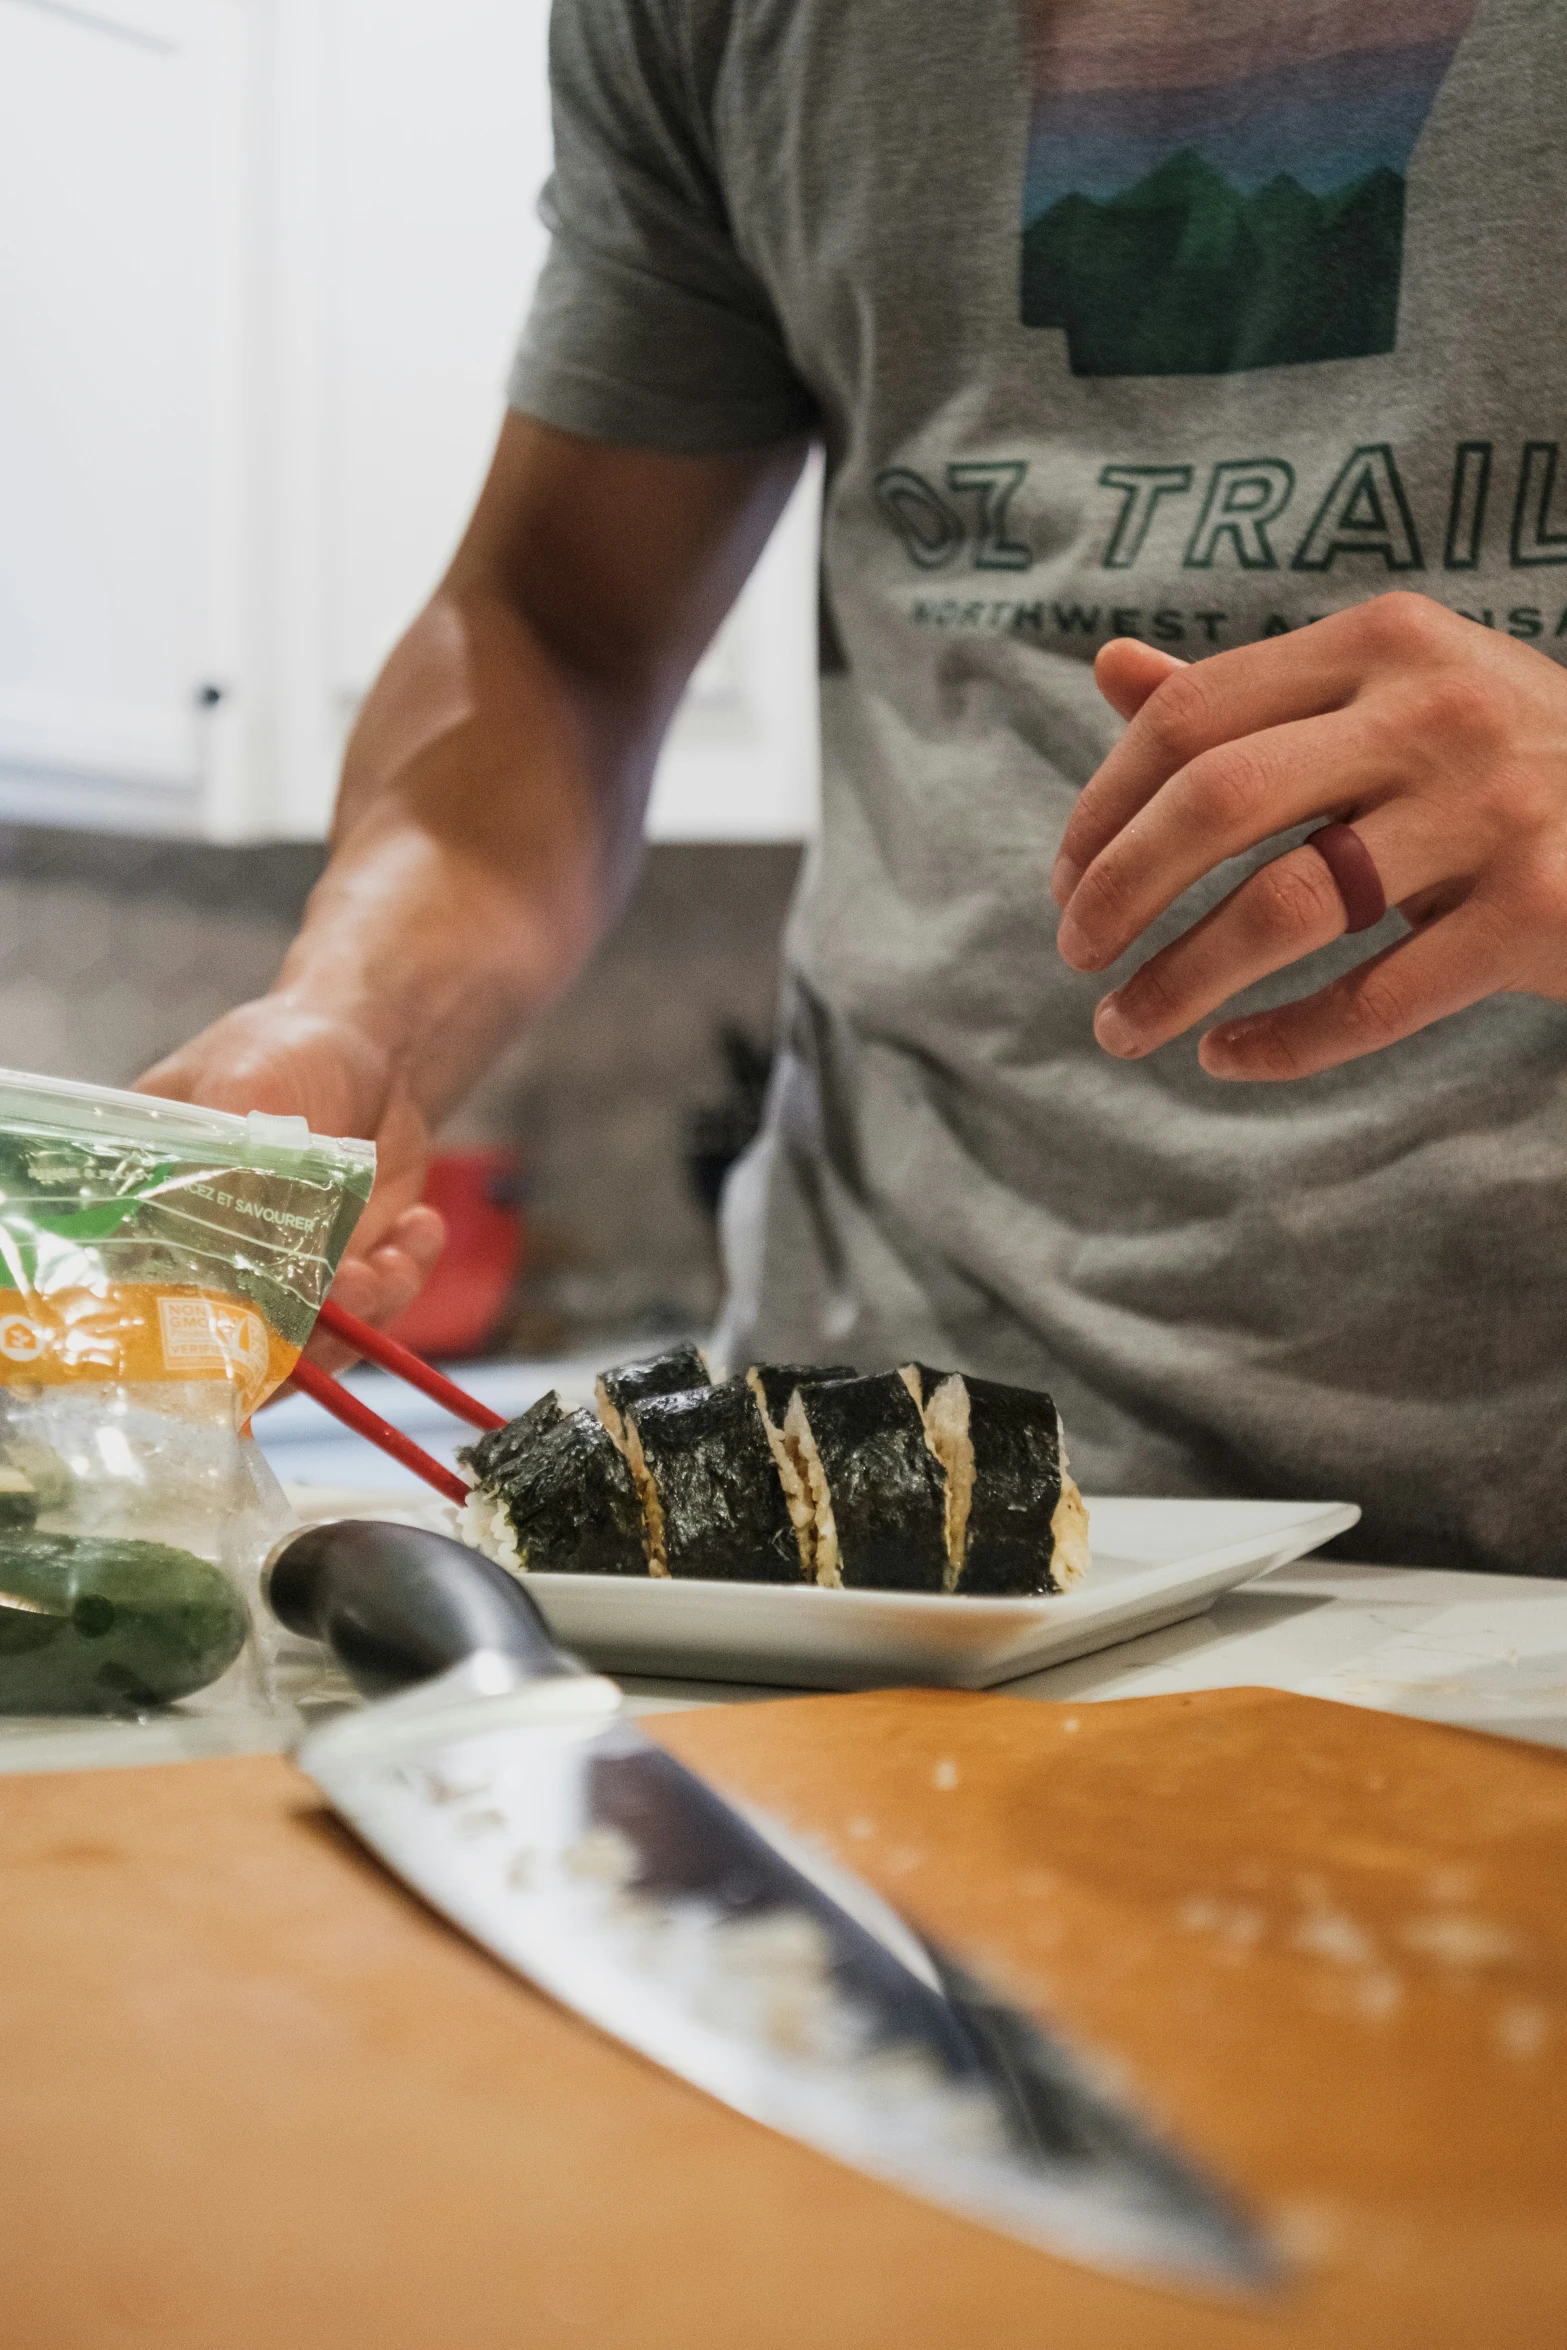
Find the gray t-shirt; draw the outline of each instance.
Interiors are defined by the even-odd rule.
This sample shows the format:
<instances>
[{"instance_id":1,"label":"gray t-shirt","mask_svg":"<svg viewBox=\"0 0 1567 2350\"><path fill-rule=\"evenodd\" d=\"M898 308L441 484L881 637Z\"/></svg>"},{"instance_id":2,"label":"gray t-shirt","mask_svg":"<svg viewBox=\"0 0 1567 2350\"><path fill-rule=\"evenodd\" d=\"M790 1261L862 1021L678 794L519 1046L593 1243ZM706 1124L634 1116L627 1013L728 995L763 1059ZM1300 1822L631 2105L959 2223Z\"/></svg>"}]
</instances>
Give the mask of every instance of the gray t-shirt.
<instances>
[{"instance_id":1,"label":"gray t-shirt","mask_svg":"<svg viewBox=\"0 0 1567 2350\"><path fill-rule=\"evenodd\" d=\"M1090 677L1096 646L1128 632L1200 657L1405 585L1560 657L1567 646L1567 477L1557 484L1567 332L1567 44L1535 0L1089 0L959 8L944 0L556 0L554 245L513 376L513 404L567 430L665 451L727 451L810 429L824 441L823 823L789 928L778 1069L765 1133L730 1183L730 1355L948 1361L1052 1389L1088 1490L1351 1497L1366 1510L1353 1547L1382 1558L1567 1573L1566 1009L1535 998L1498 997L1375 1056L1300 1083L1251 1087L1208 1080L1188 1038L1130 1066L1095 1047L1090 1014L1109 977L1075 975L1056 957L1046 879L1069 808L1119 731ZM1248 1009L1300 995L1402 933L1398 915L1241 998ZM1236 882L1239 864L1187 896L1136 960Z\"/></svg>"}]
</instances>

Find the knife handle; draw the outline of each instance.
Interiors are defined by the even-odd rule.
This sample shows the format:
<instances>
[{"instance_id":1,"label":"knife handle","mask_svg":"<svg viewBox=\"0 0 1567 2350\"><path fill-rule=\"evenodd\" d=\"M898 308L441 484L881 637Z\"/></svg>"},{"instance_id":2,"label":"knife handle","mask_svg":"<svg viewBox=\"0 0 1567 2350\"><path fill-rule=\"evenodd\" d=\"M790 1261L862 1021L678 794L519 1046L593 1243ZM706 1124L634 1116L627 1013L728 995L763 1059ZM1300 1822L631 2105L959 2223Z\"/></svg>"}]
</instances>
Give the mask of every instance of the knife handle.
<instances>
[{"instance_id":1,"label":"knife handle","mask_svg":"<svg viewBox=\"0 0 1567 2350\"><path fill-rule=\"evenodd\" d=\"M474 1549L427 1529L383 1522L343 1520L307 1529L275 1551L264 1576L264 1591L273 1612L286 1629L328 1644L358 1689L368 1697L379 1697L440 1674L481 1650L500 1654L514 1666L519 1680L577 1674L583 1669L555 1645L534 1602L513 1576Z\"/></svg>"}]
</instances>

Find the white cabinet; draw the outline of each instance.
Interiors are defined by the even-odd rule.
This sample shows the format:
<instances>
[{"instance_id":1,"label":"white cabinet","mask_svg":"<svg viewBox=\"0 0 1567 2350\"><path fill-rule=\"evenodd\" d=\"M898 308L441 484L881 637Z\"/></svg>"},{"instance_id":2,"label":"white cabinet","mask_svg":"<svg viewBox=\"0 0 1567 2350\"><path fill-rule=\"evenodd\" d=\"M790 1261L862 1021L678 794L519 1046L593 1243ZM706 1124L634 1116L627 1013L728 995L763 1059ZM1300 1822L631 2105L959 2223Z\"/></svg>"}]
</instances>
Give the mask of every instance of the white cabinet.
<instances>
[{"instance_id":1,"label":"white cabinet","mask_svg":"<svg viewBox=\"0 0 1567 2350\"><path fill-rule=\"evenodd\" d=\"M506 361L546 243L534 207L548 163L544 0L75 0L0 0L0 486L0 815L227 837L311 837L324 830L346 727L376 668L443 568L478 485L502 414ZM660 838L791 838L813 827L815 790L814 482L795 503L694 684L659 769L648 829Z\"/></svg>"},{"instance_id":2,"label":"white cabinet","mask_svg":"<svg viewBox=\"0 0 1567 2350\"><path fill-rule=\"evenodd\" d=\"M95 0L82 5L0 4L0 673L0 810L26 818L189 829L240 825L252 744L238 691L255 636L255 552L248 507L257 431L250 324L257 61L242 0Z\"/></svg>"}]
</instances>

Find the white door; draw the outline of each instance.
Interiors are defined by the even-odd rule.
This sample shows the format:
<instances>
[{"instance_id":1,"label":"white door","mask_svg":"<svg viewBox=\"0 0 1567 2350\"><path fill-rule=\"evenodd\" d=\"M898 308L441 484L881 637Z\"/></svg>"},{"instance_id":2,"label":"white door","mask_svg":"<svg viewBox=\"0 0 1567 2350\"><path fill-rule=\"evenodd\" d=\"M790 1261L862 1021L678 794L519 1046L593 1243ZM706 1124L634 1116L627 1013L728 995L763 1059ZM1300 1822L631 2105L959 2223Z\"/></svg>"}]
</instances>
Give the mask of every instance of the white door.
<instances>
[{"instance_id":1,"label":"white door","mask_svg":"<svg viewBox=\"0 0 1567 2350\"><path fill-rule=\"evenodd\" d=\"M247 431L246 317L253 286L250 14L234 0L0 0L0 748L0 813L36 821L181 831L245 829L256 739L244 590L254 439Z\"/></svg>"}]
</instances>

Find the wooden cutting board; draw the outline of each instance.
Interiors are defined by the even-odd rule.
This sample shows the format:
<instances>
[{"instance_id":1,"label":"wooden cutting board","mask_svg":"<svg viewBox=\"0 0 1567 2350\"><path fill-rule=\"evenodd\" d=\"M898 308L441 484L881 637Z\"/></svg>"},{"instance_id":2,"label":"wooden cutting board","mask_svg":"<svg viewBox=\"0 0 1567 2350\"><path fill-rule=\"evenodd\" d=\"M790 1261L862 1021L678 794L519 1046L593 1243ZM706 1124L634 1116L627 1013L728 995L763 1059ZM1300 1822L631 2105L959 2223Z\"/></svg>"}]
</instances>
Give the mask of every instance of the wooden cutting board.
<instances>
[{"instance_id":1,"label":"wooden cutting board","mask_svg":"<svg viewBox=\"0 0 1567 2350\"><path fill-rule=\"evenodd\" d=\"M1314 1701L1244 1690L1076 1708L938 1691L816 1698L659 1718L652 1728L673 1751L821 1840L957 1948L1111 2059L1169 2127L1267 2212L1300 2263L1294 2288L1264 2307L1230 2308L1106 2281L869 2184L739 2119L576 2024L450 1932L364 1857L289 1763L272 1758L0 1781L0 2342L14 2350L772 2350L1296 2350L1471 2350L1560 2340L1567 2311L1567 1756Z\"/></svg>"}]
</instances>

